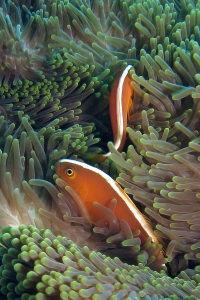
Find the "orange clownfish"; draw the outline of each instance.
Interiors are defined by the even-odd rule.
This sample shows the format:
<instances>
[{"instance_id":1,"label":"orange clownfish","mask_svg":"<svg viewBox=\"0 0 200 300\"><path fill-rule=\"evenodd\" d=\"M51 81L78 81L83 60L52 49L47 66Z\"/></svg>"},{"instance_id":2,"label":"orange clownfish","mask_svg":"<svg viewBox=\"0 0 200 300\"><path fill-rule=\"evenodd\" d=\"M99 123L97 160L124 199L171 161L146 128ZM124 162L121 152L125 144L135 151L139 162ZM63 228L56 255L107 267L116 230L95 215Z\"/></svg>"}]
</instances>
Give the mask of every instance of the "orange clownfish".
<instances>
[{"instance_id":1,"label":"orange clownfish","mask_svg":"<svg viewBox=\"0 0 200 300\"><path fill-rule=\"evenodd\" d=\"M102 217L101 213L95 206L95 202L99 203L107 207L108 207L112 199L116 199L117 201L114 211L115 216L118 220L121 219L125 220L133 231L139 229L141 234L139 236L143 242L146 238L151 237L153 242L158 243L158 240L145 216L141 213L128 196L119 185L112 178L102 171L85 163L69 159L61 159L56 165L56 174L70 186L79 196L82 200L86 207L90 218L91 223L95 223L98 219Z\"/></svg>"},{"instance_id":2,"label":"orange clownfish","mask_svg":"<svg viewBox=\"0 0 200 300\"><path fill-rule=\"evenodd\" d=\"M132 79L129 73L130 69L134 69L132 65L128 65L123 71L120 77L116 78L116 79L113 83L111 90L110 97L110 102L109 106L111 122L113 134L113 142L114 146L119 152L123 150L124 142L125 144L126 134L127 120L130 110L132 106L132 100L131 98L133 93L133 89L131 85Z\"/></svg>"},{"instance_id":3,"label":"orange clownfish","mask_svg":"<svg viewBox=\"0 0 200 300\"><path fill-rule=\"evenodd\" d=\"M120 152L122 151L125 143L126 137L127 120L132 106L132 99L131 99L133 92L133 88L131 85L132 79L129 73L130 69L134 69L132 65L127 65L127 66L120 75L114 81L111 88L110 99L109 109L112 129L113 135L113 144L114 148ZM87 157L94 161L99 163L103 161L109 157L110 153L110 152L104 154L88 155Z\"/></svg>"}]
</instances>

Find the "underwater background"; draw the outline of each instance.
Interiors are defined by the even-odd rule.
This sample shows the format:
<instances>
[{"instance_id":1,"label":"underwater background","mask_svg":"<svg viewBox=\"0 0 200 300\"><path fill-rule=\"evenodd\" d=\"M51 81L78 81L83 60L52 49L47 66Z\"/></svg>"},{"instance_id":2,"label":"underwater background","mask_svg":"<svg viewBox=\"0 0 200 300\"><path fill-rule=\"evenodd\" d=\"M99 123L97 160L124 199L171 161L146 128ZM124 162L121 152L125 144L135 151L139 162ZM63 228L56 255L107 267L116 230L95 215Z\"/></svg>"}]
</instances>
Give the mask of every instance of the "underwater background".
<instances>
[{"instance_id":1,"label":"underwater background","mask_svg":"<svg viewBox=\"0 0 200 300\"><path fill-rule=\"evenodd\" d=\"M8 1L0 0L0 226L1 230L0 243L0 299L44 300L49 299L146 299L200 299L200 162L200 45L200 1L130 0L125 1L51 0L21 0ZM112 203L100 220L94 224L86 222L86 208L71 188L55 173L55 164L62 158L69 158L86 162L99 168L118 182L144 215L150 219L155 233L160 242L156 244L149 239L141 241L137 230L131 231L130 226L115 218ZM110 142L113 138L109 110L110 95L113 83L128 64L133 66L129 73L131 77L132 103L128 120L126 143L122 152L117 151ZM107 152L107 142L111 156L99 165L94 159L100 154ZM113 231L107 216L108 210L118 229Z\"/></svg>"}]
</instances>

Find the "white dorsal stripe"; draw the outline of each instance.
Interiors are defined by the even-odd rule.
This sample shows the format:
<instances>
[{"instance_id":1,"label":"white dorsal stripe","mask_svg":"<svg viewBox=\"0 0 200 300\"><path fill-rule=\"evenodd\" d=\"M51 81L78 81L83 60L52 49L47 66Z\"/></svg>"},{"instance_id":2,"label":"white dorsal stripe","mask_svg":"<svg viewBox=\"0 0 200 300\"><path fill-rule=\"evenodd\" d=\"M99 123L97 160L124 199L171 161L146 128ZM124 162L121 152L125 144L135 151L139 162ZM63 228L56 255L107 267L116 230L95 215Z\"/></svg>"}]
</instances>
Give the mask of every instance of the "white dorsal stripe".
<instances>
[{"instance_id":1,"label":"white dorsal stripe","mask_svg":"<svg viewBox=\"0 0 200 300\"><path fill-rule=\"evenodd\" d=\"M116 106L117 122L118 126L117 131L117 137L115 142L114 140L114 146L117 150L119 148L123 134L124 129L123 126L124 128L123 106L122 102L123 100L122 98L123 86L125 79L128 74L129 71L132 67L132 65L127 65L127 66L123 71L121 75L117 89L116 98Z\"/></svg>"}]
</instances>

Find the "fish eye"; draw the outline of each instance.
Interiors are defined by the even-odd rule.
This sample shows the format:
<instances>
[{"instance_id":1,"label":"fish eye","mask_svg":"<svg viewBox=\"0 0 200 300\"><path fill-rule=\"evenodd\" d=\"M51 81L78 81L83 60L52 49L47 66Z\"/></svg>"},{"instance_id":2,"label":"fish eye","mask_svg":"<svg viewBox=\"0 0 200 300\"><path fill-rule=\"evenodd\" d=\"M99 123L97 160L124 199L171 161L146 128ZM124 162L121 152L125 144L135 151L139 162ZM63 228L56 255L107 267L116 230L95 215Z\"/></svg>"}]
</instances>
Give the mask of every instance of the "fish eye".
<instances>
[{"instance_id":1,"label":"fish eye","mask_svg":"<svg viewBox=\"0 0 200 300\"><path fill-rule=\"evenodd\" d=\"M74 170L72 168L68 168L67 170L66 168L66 174L68 177L72 177L74 174Z\"/></svg>"}]
</instances>

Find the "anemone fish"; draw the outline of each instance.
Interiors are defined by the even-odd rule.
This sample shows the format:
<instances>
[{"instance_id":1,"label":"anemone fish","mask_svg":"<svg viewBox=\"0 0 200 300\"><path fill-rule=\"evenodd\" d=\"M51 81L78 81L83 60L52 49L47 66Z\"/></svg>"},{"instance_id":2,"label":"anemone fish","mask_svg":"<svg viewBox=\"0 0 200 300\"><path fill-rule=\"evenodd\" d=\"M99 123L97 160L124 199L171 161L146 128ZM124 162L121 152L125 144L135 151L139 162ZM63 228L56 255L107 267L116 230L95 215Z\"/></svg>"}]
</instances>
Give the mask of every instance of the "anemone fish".
<instances>
[{"instance_id":1,"label":"anemone fish","mask_svg":"<svg viewBox=\"0 0 200 300\"><path fill-rule=\"evenodd\" d=\"M113 137L113 145L116 150L120 152L122 151L125 143L126 138L126 134L127 122L130 111L132 107L132 101L133 89L131 85L132 79L129 73L130 69L134 69L132 65L127 65L127 66L114 81L111 88L110 98L109 105L110 117L112 129ZM85 158L97 163L101 162L108 158L110 154L110 152L104 154L100 154L92 155L88 154Z\"/></svg>"},{"instance_id":2,"label":"anemone fish","mask_svg":"<svg viewBox=\"0 0 200 300\"><path fill-rule=\"evenodd\" d=\"M79 161L68 159L62 159L56 163L56 175L63 180L76 192L83 202L88 212L90 219L90 221L93 225L97 220L103 216L95 204L98 203L108 208L112 199L116 199L116 205L114 209L114 214L117 219L125 220L133 231L139 229L140 231L139 236L143 242L149 237L151 237L153 242L158 243L157 237L154 233L148 220L139 210L128 196L119 185L118 183L114 181L111 177L102 171L85 163Z\"/></svg>"},{"instance_id":3,"label":"anemone fish","mask_svg":"<svg viewBox=\"0 0 200 300\"><path fill-rule=\"evenodd\" d=\"M126 133L127 121L130 110L132 106L132 100L131 98L133 93L133 89L131 85L132 79L129 73L130 69L134 69L132 65L128 65L123 71L120 76L116 78L112 85L110 96L110 102L109 106L111 123L113 135L113 142L114 146L119 152L123 150L123 145L124 147L126 137Z\"/></svg>"}]
</instances>

